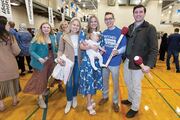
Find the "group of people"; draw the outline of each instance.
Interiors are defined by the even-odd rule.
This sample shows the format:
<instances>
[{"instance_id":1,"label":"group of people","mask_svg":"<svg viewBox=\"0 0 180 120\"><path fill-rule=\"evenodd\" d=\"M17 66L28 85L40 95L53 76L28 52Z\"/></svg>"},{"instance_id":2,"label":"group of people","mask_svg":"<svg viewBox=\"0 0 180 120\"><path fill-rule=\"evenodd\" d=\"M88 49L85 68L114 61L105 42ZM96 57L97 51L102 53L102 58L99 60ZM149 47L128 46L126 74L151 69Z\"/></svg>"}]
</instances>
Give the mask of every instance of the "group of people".
<instances>
[{"instance_id":1,"label":"group of people","mask_svg":"<svg viewBox=\"0 0 180 120\"><path fill-rule=\"evenodd\" d=\"M173 62L175 63L176 69L176 73L180 73L179 63L179 59L180 45L180 39L179 28L175 28L174 31L174 33L169 35L169 37L167 33L166 34L165 32L161 38L160 50L159 51L160 55L159 60L164 61L165 59L165 54L167 51L167 57L166 62L167 70L170 70L171 69L170 64L170 59L173 54Z\"/></svg>"},{"instance_id":2,"label":"group of people","mask_svg":"<svg viewBox=\"0 0 180 120\"><path fill-rule=\"evenodd\" d=\"M21 50L20 54L17 57L16 55L17 64L18 62L18 67L21 71L20 75L23 75L21 76L25 75L26 72L25 67L25 57L26 59L29 70L28 73L32 73L33 71L32 72L32 67L30 65L30 59L31 61L30 57L29 50L30 43L33 37L33 34L28 31L28 30L25 23L21 23L19 26L19 30L17 30L13 27L15 27L15 23L13 21L9 21L10 28L9 32L13 35L14 35L19 47Z\"/></svg>"},{"instance_id":3,"label":"group of people","mask_svg":"<svg viewBox=\"0 0 180 120\"><path fill-rule=\"evenodd\" d=\"M115 112L119 112L119 72L123 54L127 57L124 64L124 79L128 89L128 100L122 100L121 103L127 105L131 105L131 109L127 112L126 117L130 118L135 116L138 112L140 104L141 92L141 81L143 78L144 73L148 73L155 64L158 50L157 47L158 46L155 27L148 22L144 20L146 9L143 5L136 5L133 10L134 23L129 26L129 31L122 39L117 49L114 49L123 31L115 25L115 19L114 14L110 12L105 12L104 21L107 27L107 29L100 33L100 25L97 17L93 14L88 20L87 33L81 32L81 21L77 18L73 18L69 24L65 23L65 27L63 33L58 36L58 46L57 43L57 37L52 33L52 29L49 23L46 22L41 25L39 30L31 42L29 50L31 56L31 60L30 64L34 70L31 78L27 83L23 91L26 93L30 93L38 95L38 104L42 109L47 107L43 97L47 89L48 79L51 74L54 67L55 66L54 59L57 58L57 63L63 66L67 63L60 57L65 55L73 64L68 75L68 80L66 84L66 93L67 101L65 109L66 114L70 111L71 107L76 108L78 104L77 97L78 92L84 96L86 96L87 102L86 108L91 116L96 114L95 108L96 104L93 98L97 90L102 90L102 98L98 103L100 106L106 103L109 99L109 78L111 72L114 87L113 92L113 101L112 105ZM6 17L0 16L0 45L4 47L0 47L0 57L1 55L0 63L4 63L0 67L2 71L0 73L0 109L2 112L5 108L2 100L8 96L13 96L13 103L15 106L18 102L16 95L21 91L19 84L17 68L17 64L14 56L19 54L20 50L13 36L9 33L7 28L8 24ZM134 63L134 56L142 56L145 65L142 69ZM113 56L108 66L104 66L112 53ZM15 65L14 69L8 69L6 66L11 64ZM4 56L3 50L8 53ZM9 63L7 60L14 61ZM89 49L93 51L88 53ZM12 86L11 84L15 84L17 86ZM11 91L12 93L6 92Z\"/></svg>"}]
</instances>

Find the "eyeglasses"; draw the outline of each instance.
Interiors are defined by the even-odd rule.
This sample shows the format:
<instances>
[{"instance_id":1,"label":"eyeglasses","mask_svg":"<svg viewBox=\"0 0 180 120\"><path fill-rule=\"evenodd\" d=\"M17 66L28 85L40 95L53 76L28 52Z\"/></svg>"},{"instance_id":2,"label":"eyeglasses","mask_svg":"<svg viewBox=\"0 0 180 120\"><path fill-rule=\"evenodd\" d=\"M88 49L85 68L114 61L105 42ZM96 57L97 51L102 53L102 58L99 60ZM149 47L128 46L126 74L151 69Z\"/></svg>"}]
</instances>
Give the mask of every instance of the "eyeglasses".
<instances>
[{"instance_id":1,"label":"eyeglasses","mask_svg":"<svg viewBox=\"0 0 180 120\"><path fill-rule=\"evenodd\" d=\"M114 20L114 18L106 18L104 19L106 22Z\"/></svg>"}]
</instances>

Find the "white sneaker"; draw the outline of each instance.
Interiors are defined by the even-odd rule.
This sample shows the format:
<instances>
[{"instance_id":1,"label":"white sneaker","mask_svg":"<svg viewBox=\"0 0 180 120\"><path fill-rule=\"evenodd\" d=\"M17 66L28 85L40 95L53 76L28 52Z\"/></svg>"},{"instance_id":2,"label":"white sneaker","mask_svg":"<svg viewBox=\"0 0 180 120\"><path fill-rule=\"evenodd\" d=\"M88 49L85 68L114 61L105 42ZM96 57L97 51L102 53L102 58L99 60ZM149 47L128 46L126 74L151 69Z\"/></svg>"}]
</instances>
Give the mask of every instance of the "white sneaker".
<instances>
[{"instance_id":1,"label":"white sneaker","mask_svg":"<svg viewBox=\"0 0 180 120\"><path fill-rule=\"evenodd\" d=\"M67 114L70 110L72 103L72 101L67 101L67 103L65 109L65 114Z\"/></svg>"},{"instance_id":2,"label":"white sneaker","mask_svg":"<svg viewBox=\"0 0 180 120\"><path fill-rule=\"evenodd\" d=\"M43 99L38 99L38 104L40 108L45 109L46 107L46 105Z\"/></svg>"},{"instance_id":3,"label":"white sneaker","mask_svg":"<svg viewBox=\"0 0 180 120\"><path fill-rule=\"evenodd\" d=\"M73 100L72 107L75 108L77 107L77 97L73 97Z\"/></svg>"}]
</instances>

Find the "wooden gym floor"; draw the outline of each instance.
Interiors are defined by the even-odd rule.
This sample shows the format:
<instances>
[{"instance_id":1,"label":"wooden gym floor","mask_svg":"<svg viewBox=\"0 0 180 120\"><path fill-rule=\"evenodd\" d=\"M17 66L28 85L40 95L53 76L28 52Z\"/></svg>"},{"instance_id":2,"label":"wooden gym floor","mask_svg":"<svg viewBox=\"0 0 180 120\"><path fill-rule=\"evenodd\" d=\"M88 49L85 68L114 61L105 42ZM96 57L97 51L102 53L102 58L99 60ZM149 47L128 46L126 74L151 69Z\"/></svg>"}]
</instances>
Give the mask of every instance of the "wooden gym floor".
<instances>
[{"instance_id":1,"label":"wooden gym floor","mask_svg":"<svg viewBox=\"0 0 180 120\"><path fill-rule=\"evenodd\" d=\"M49 91L51 91L50 96L46 97L46 101L48 104L48 108L43 110L37 106L37 96L29 95L22 93L19 94L20 102L16 107L11 106L12 99L10 98L5 99L6 110L4 112L0 112L0 120L59 120L129 120L125 116L126 112L130 109L127 106L120 104L120 113L115 113L112 108L112 93L113 85L110 77L110 100L106 104L102 106L96 105L96 109L97 115L91 117L86 110L86 98L78 94L78 106L76 109L72 109L68 114L64 114L64 110L66 103L66 98L65 93L60 93L57 88L57 85ZM151 75L152 73L153 78L152 80L145 76L142 82L142 95L141 104L139 112L132 120L180 120L180 73L175 73L175 66L173 63L171 66L172 69L169 71L166 70L165 61L157 61L157 64L155 68L151 70ZM123 77L123 68L121 64L120 73L120 100L127 98L127 89L124 82ZM23 89L26 83L30 79L31 74L27 74L23 77L20 77L20 81L22 89ZM101 98L101 90L94 97L97 104Z\"/></svg>"}]
</instances>

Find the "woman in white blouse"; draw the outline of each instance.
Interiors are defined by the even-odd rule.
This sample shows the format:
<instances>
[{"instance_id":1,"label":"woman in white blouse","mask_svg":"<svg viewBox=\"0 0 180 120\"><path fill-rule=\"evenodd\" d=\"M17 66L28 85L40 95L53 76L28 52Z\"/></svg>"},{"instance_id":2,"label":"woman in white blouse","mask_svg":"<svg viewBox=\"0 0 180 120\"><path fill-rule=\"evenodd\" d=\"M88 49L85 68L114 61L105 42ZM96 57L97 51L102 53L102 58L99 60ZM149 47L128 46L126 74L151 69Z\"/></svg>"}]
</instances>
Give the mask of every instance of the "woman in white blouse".
<instances>
[{"instance_id":1,"label":"woman in white blouse","mask_svg":"<svg viewBox=\"0 0 180 120\"><path fill-rule=\"evenodd\" d=\"M77 106L77 98L78 86L79 80L78 82L79 76L80 55L79 40L79 34L81 27L81 26L80 22L78 18L73 18L70 23L69 25L69 29L70 31L62 36L60 42L58 54L58 62L60 65L64 65L66 64L64 60L60 59L60 58L63 54L65 55L67 59L71 60L73 63L73 65L70 71L70 73L68 77L68 80L66 85L66 89L67 103L65 109L65 113L67 113L70 111L71 107L76 108Z\"/></svg>"}]
</instances>

